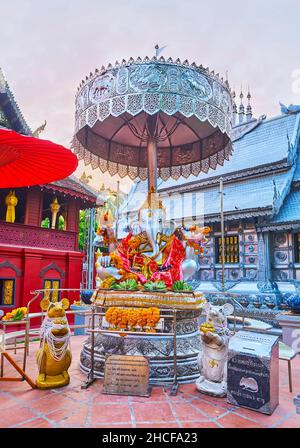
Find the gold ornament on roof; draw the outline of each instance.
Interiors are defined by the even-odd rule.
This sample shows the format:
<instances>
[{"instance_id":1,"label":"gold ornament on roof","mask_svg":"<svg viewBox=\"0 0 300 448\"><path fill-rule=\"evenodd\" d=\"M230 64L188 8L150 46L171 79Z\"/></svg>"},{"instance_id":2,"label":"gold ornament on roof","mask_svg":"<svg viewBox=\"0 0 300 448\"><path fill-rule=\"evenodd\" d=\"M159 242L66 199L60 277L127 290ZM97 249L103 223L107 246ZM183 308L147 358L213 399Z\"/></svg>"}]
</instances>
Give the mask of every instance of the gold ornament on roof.
<instances>
[{"instance_id":1,"label":"gold ornament on roof","mask_svg":"<svg viewBox=\"0 0 300 448\"><path fill-rule=\"evenodd\" d=\"M47 123L46 119L44 123L45 124L43 124L36 129L33 133L33 137L38 138L39 138L40 134L45 130Z\"/></svg>"},{"instance_id":2,"label":"gold ornament on roof","mask_svg":"<svg viewBox=\"0 0 300 448\"><path fill-rule=\"evenodd\" d=\"M92 176L90 175L88 175L84 172L86 171L84 171L81 176L80 179L81 182L85 184L87 184L91 181L89 180L92 180Z\"/></svg>"}]
</instances>

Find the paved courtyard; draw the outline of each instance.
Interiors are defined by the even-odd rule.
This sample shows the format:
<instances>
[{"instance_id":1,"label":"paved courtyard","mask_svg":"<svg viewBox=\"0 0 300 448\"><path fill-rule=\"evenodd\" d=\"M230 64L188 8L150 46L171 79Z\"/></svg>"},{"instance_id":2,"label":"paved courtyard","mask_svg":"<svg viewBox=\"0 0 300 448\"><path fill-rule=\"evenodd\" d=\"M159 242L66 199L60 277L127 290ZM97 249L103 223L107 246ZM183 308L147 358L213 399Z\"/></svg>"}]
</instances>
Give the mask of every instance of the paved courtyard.
<instances>
[{"instance_id":1,"label":"paved courtyard","mask_svg":"<svg viewBox=\"0 0 300 448\"><path fill-rule=\"evenodd\" d=\"M101 391L102 387L102 380L97 380L88 390L82 390L81 385L85 378L78 368L78 362L81 348L84 337L72 337L72 345L73 361L70 369L71 381L69 386L60 389L44 391L31 389L26 382L0 382L0 427L23 428L50 428L73 427L95 428L99 427L110 428L117 428L121 427L132 428L146 427L177 428L300 428L300 415L296 414L293 398L300 393L300 357L296 358L293 362L294 393L289 393L288 384L287 366L286 362L280 362L280 405L271 417L227 404L225 399L212 398L199 394L193 384L181 385L177 397L170 397L162 387L154 387L150 398L115 396L103 395ZM35 355L38 345L32 342L28 365L28 372L35 380L37 373L37 368L35 362ZM6 363L5 371L6 375L13 373ZM15 359L20 359L21 353L14 355Z\"/></svg>"}]
</instances>

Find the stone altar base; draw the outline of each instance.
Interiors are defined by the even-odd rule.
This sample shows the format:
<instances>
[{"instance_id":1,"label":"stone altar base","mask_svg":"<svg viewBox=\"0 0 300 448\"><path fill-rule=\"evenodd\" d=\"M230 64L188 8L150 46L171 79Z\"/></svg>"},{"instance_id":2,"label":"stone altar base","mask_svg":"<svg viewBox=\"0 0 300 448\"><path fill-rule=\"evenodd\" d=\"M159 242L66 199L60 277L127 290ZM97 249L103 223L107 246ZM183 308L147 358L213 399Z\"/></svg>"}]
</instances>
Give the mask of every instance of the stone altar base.
<instances>
[{"instance_id":1,"label":"stone altar base","mask_svg":"<svg viewBox=\"0 0 300 448\"><path fill-rule=\"evenodd\" d=\"M114 354L145 356L149 360L150 368L150 384L172 384L174 377L173 352L173 337L170 333L172 332L172 318L164 318L164 331L167 334L156 336L148 336L146 332L144 336L129 335L125 337L121 337L115 334L95 334L95 341L94 374L94 378L102 378L104 374L105 359L107 355ZM193 383L199 376L199 372L197 362L198 355L201 350L201 344L198 320L201 313L200 309L195 310L181 310L177 312L177 374L179 383ZM88 374L91 366L91 342L89 337L84 343L80 359L80 368L84 373Z\"/></svg>"}]
</instances>

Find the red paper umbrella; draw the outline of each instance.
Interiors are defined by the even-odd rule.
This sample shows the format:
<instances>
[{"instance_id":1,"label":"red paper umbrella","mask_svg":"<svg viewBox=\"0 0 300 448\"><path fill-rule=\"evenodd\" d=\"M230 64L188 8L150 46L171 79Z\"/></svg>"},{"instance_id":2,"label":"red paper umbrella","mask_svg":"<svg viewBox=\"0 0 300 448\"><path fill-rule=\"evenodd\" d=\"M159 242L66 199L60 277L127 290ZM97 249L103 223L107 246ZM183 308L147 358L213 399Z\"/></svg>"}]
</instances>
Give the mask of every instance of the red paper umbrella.
<instances>
[{"instance_id":1,"label":"red paper umbrella","mask_svg":"<svg viewBox=\"0 0 300 448\"><path fill-rule=\"evenodd\" d=\"M29 186L48 183L65 178L74 172L77 167L78 163L77 157L68 149L62 146L49 141L23 135L11 130L0 129L0 188L9 188Z\"/></svg>"}]
</instances>

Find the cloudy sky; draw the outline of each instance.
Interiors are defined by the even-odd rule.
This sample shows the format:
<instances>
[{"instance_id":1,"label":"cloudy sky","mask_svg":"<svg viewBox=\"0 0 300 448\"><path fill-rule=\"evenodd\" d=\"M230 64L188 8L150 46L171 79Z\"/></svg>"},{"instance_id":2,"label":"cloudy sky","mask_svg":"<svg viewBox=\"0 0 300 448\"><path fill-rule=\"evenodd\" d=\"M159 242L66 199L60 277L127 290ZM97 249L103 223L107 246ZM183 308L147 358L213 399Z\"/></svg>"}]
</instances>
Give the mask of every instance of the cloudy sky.
<instances>
[{"instance_id":1,"label":"cloudy sky","mask_svg":"<svg viewBox=\"0 0 300 448\"><path fill-rule=\"evenodd\" d=\"M300 76L297 72L300 68L300 29L299 25L300 9L300 0L253 0L249 2L238 0L108 0L0 0L1 23L0 28L0 64L28 123L35 130L46 118L48 125L43 137L68 145L72 137L74 125L74 98L77 87L82 78L96 67L131 57L154 56L154 44L169 45L164 52L164 57L180 58L208 66L224 76L228 69L230 85L238 91L242 84L245 89L250 85L254 111L257 116L264 114L271 116L279 113L278 102L300 104L300 89L293 88L294 76ZM103 181L112 187L116 180L93 171L93 184L98 187Z\"/></svg>"}]
</instances>

